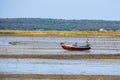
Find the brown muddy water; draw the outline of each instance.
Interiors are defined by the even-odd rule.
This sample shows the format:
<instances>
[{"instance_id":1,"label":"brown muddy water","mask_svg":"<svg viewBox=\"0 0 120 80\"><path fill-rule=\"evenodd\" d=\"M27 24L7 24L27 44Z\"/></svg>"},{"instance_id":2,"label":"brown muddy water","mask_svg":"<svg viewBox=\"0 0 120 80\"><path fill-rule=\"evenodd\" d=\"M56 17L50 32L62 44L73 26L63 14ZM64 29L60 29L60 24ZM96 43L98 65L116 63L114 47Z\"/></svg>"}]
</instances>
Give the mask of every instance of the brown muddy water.
<instances>
[{"instance_id":1,"label":"brown muddy water","mask_svg":"<svg viewBox=\"0 0 120 80\"><path fill-rule=\"evenodd\" d=\"M70 74L76 75L74 74L81 75L120 75L120 60L118 59L83 59L79 60L71 59L67 60L61 59L49 59L31 58L22 58L16 57L18 58L0 58L0 74L68 74L72 75ZM85 45L85 42L87 38L63 37L6 37L2 36L1 38L0 36L0 55L23 55L23 57L26 53L27 55L36 54L59 54L70 54L74 55L79 54L120 54L120 38L89 38L89 41L90 39L92 49L88 51L71 51L63 50L60 45L61 42L65 42L68 44L73 44L76 42L80 45ZM12 45L8 43L11 42L16 42L15 45Z\"/></svg>"}]
</instances>

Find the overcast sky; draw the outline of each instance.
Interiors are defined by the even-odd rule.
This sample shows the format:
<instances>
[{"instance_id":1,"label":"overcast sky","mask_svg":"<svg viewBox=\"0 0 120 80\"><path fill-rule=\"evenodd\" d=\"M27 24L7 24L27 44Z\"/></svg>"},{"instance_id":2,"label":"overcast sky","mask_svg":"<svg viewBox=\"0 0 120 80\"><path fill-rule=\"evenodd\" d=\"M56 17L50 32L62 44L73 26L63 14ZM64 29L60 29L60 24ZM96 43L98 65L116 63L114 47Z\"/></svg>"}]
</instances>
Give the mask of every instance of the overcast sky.
<instances>
[{"instance_id":1,"label":"overcast sky","mask_svg":"<svg viewBox=\"0 0 120 80\"><path fill-rule=\"evenodd\" d=\"M0 18L46 18L63 19L84 19L101 20L120 20L120 0L0 0Z\"/></svg>"}]
</instances>

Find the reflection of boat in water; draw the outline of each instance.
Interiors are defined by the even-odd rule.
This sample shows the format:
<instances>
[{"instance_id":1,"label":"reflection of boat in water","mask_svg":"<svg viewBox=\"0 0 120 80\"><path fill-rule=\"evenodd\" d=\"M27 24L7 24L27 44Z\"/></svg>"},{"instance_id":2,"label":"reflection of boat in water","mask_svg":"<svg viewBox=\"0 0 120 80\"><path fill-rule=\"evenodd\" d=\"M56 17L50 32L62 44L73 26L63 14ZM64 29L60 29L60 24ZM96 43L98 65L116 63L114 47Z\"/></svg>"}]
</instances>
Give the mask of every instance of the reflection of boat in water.
<instances>
[{"instance_id":1,"label":"reflection of boat in water","mask_svg":"<svg viewBox=\"0 0 120 80\"><path fill-rule=\"evenodd\" d=\"M86 50L90 50L91 48L89 42L88 38L86 42L88 44L85 46L78 46L76 42L75 45L69 45L62 42L61 45L62 48L68 50L80 50L81 51Z\"/></svg>"},{"instance_id":2,"label":"reflection of boat in water","mask_svg":"<svg viewBox=\"0 0 120 80\"><path fill-rule=\"evenodd\" d=\"M89 46L78 46L68 45L64 43L61 43L61 47L64 49L69 50L81 50L79 51L88 50L92 48Z\"/></svg>"}]
</instances>

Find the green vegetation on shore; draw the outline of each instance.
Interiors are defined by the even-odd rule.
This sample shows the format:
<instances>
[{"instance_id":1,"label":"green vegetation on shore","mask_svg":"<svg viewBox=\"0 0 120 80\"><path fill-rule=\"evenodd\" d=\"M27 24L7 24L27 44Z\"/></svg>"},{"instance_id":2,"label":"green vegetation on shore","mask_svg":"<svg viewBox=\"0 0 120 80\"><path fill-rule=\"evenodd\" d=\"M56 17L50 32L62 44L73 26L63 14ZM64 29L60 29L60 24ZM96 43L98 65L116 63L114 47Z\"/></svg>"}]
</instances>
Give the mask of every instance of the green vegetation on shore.
<instances>
[{"instance_id":1,"label":"green vegetation on shore","mask_svg":"<svg viewBox=\"0 0 120 80\"><path fill-rule=\"evenodd\" d=\"M49 31L47 30L52 31L52 30L57 31L86 31L88 30L93 31L97 31L102 28L105 30L110 31L110 30L115 31L120 31L120 21L113 21L97 20L73 20L57 19L50 19L46 18L48 19L40 18L0 18L0 30L18 30L33 31Z\"/></svg>"},{"instance_id":2,"label":"green vegetation on shore","mask_svg":"<svg viewBox=\"0 0 120 80\"><path fill-rule=\"evenodd\" d=\"M77 32L73 31L22 31L8 30L0 30L0 36L50 36L65 37L120 37L120 32L112 32L114 31L110 32L105 32L91 31L75 31Z\"/></svg>"}]
</instances>

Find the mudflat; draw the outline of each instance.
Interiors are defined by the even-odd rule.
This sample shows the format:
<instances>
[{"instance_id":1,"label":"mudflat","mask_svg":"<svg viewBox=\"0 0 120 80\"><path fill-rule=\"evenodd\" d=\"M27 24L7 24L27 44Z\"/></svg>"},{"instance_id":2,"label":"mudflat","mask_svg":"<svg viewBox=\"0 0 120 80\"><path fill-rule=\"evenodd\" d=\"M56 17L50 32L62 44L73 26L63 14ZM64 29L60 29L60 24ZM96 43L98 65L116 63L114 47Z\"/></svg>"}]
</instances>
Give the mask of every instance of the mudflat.
<instances>
[{"instance_id":1,"label":"mudflat","mask_svg":"<svg viewBox=\"0 0 120 80\"><path fill-rule=\"evenodd\" d=\"M119 52L120 46L120 38L90 38L92 46L92 49L89 51L67 51L62 49L59 43L63 41L68 41L68 43L73 43L77 40L80 44L84 44L84 40L85 42L86 38L74 38L58 37L54 37L54 39L50 37L6 37L2 36L0 39L1 40L0 47L0 55L1 63L0 61L1 68L3 72L0 73L0 80L119 80L120 78L120 74L118 73L117 73L119 69L120 51ZM111 71L116 71L117 75L112 75L111 72L107 75L103 74L89 74L89 75L82 73L84 74L53 74L55 73L49 74L44 74L38 72L38 74L35 72L34 74L30 73L20 73L19 71L23 69L26 70L27 72L26 68L28 68L31 70L34 71L34 66L38 70L40 65L47 66L45 65L51 66L58 67L57 65L59 65L59 68L61 70L69 68L68 73L70 69L72 72L71 66L74 66L75 70L80 70L75 67L77 66L77 68L82 68L81 70L84 69L88 72L90 72L85 69L93 70L95 70L93 65L94 61L96 62L94 67L98 67L102 69L107 67L111 69ZM9 42L16 42L15 45L9 44ZM76 61L74 61L72 60L82 60L80 63ZM43 72L44 71L49 71L49 69L47 70L43 67L41 68L44 68ZM40 63L40 59L47 60L47 61L41 61ZM7 73L9 70L14 72L11 73ZM96 63L100 60L102 60L100 63ZM111 59L114 60L111 64ZM63 60L67 62L60 61L58 60ZM14 70L18 71L18 73L17 74ZM71 64L71 61L73 61L73 63L75 64ZM64 65L68 66L65 68L62 66L66 66ZM23 61L25 58L26 60L26 61L27 62ZM55 68L50 68L50 70L51 70ZM91 60L93 60L92 63L91 65ZM84 60L89 60L87 61L82 61ZM88 62L86 63L84 65L84 62ZM105 63L104 60L107 60ZM117 65L116 62L116 61L118 61ZM28 61L27 59L31 59L29 60ZM51 59L52 59L50 62L49 61ZM32 60L34 61L32 62L33 61L29 61ZM85 65L86 69L84 67ZM92 68L89 67L93 66L92 67ZM116 68L113 67L117 66L116 67ZM110 70L108 69L107 69L108 71ZM5 66L8 65L7 67ZM97 58L97 62L96 60ZM112 68L111 66L112 64Z\"/></svg>"},{"instance_id":2,"label":"mudflat","mask_svg":"<svg viewBox=\"0 0 120 80\"><path fill-rule=\"evenodd\" d=\"M38 54L23 54L19 55L15 54L9 55L5 54L1 54L0 57L1 58L35 58L48 59L120 59L120 54L74 54L76 55L72 54L40 54L42 55Z\"/></svg>"},{"instance_id":3,"label":"mudflat","mask_svg":"<svg viewBox=\"0 0 120 80\"><path fill-rule=\"evenodd\" d=\"M5 80L9 80L7 79L12 80L119 80L120 78L120 76L106 75L58 75L54 74L50 75L46 75L40 74L42 75L38 74L0 74L0 78L3 80L4 79Z\"/></svg>"}]
</instances>

